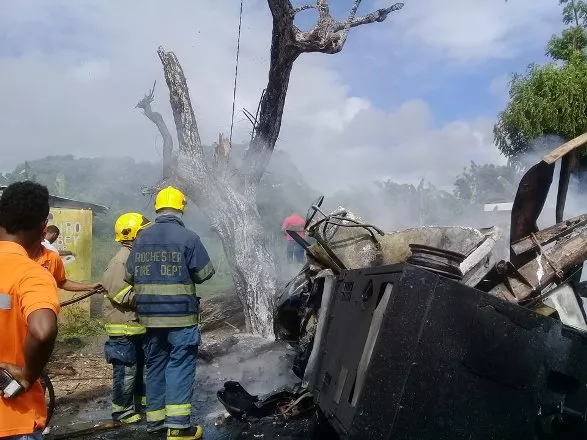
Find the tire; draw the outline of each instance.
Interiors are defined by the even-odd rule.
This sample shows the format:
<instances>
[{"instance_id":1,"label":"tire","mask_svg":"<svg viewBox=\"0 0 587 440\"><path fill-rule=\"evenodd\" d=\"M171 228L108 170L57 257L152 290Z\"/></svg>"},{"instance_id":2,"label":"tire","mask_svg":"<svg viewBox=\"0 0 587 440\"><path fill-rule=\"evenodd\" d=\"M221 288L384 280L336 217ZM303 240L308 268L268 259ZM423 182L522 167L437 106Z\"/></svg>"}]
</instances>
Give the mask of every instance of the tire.
<instances>
[{"instance_id":1,"label":"tire","mask_svg":"<svg viewBox=\"0 0 587 440\"><path fill-rule=\"evenodd\" d=\"M55 394L53 386L47 374L43 372L40 377L40 381L44 391L47 404L47 418L46 425L49 426L50 421L53 415L55 408Z\"/></svg>"}]
</instances>

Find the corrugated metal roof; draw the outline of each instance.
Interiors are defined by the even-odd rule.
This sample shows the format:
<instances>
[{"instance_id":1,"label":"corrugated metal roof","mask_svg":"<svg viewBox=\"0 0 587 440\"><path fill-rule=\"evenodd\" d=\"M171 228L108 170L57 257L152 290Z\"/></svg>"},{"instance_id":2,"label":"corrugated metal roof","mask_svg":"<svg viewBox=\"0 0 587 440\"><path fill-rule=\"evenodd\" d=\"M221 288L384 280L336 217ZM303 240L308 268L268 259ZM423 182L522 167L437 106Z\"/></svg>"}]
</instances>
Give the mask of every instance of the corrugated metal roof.
<instances>
[{"instance_id":1,"label":"corrugated metal roof","mask_svg":"<svg viewBox=\"0 0 587 440\"><path fill-rule=\"evenodd\" d=\"M50 206L55 208L86 209L91 210L95 213L101 214L107 212L108 208L104 206L80 201L63 197L52 195L50 195L50 201L49 199ZM3 185L5 186L0 186L0 195L7 186Z\"/></svg>"}]
</instances>

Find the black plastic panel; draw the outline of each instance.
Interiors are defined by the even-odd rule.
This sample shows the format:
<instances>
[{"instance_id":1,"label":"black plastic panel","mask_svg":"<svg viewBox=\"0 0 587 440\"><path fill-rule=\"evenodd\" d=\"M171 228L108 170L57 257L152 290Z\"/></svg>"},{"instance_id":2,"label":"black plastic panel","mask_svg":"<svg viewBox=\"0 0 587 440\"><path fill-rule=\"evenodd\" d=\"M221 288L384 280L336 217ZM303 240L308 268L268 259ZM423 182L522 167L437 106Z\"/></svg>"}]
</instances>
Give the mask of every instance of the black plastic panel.
<instances>
[{"instance_id":1,"label":"black plastic panel","mask_svg":"<svg viewBox=\"0 0 587 440\"><path fill-rule=\"evenodd\" d=\"M324 350L321 354L319 407L342 438L379 440L416 439L478 440L491 439L579 438L586 435L581 418L587 408L587 335L563 326L560 322L497 299L485 293L407 264L344 272L339 277ZM367 371L365 382L355 407L352 403L357 371L375 308L387 283L393 283L393 288ZM547 415L562 411L557 406L564 401L564 414L553 435ZM560 434L561 427L570 427L571 431Z\"/></svg>"}]
</instances>

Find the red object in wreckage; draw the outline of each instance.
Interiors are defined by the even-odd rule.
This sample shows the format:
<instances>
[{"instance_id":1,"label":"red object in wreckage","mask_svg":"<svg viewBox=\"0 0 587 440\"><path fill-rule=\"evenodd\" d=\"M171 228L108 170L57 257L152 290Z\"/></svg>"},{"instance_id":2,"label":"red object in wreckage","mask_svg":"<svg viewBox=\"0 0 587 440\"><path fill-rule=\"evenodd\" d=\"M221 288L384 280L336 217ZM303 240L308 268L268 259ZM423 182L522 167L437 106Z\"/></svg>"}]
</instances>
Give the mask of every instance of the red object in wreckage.
<instances>
[{"instance_id":1,"label":"red object in wreckage","mask_svg":"<svg viewBox=\"0 0 587 440\"><path fill-rule=\"evenodd\" d=\"M305 221L300 215L296 214L291 214L287 217L286 217L282 225L282 230L291 230L296 231L299 235L303 237L305 236L304 229ZM293 240L291 236L286 235L287 240L289 241Z\"/></svg>"}]
</instances>

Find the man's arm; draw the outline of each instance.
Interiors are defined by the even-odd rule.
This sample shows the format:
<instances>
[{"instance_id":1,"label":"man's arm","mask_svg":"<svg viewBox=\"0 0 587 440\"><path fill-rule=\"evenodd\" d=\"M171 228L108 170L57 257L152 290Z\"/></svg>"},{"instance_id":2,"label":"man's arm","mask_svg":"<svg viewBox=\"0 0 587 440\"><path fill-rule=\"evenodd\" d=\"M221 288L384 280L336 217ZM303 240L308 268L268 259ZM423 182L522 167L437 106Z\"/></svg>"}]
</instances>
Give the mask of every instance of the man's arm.
<instances>
[{"instance_id":1,"label":"man's arm","mask_svg":"<svg viewBox=\"0 0 587 440\"><path fill-rule=\"evenodd\" d=\"M101 287L101 283L96 283L92 284L82 283L75 281L67 279L65 268L63 262L57 253L51 253L52 261L54 265L53 276L54 277L58 287L61 289L72 292L80 292L93 290Z\"/></svg>"},{"instance_id":2,"label":"man's arm","mask_svg":"<svg viewBox=\"0 0 587 440\"><path fill-rule=\"evenodd\" d=\"M188 263L188 267L191 279L196 284L200 284L208 280L215 274L215 270L206 249L197 236L192 247L192 252Z\"/></svg>"},{"instance_id":3,"label":"man's arm","mask_svg":"<svg viewBox=\"0 0 587 440\"><path fill-rule=\"evenodd\" d=\"M55 281L51 275L40 267L35 267L36 271L27 273L19 287L19 303L22 315L27 322L27 333L25 337L23 350L24 354L24 365L0 364L1 368L7 369L26 390L36 381L51 355L57 333L57 314L59 310L59 301Z\"/></svg>"},{"instance_id":4,"label":"man's arm","mask_svg":"<svg viewBox=\"0 0 587 440\"><path fill-rule=\"evenodd\" d=\"M55 341L57 334L57 317L54 311L47 309L40 309L30 314L27 321L28 325L28 332L25 341L25 377L33 382L38 378L45 367L53 351Z\"/></svg>"},{"instance_id":5,"label":"man's arm","mask_svg":"<svg viewBox=\"0 0 587 440\"><path fill-rule=\"evenodd\" d=\"M67 279L58 282L58 287L61 289L72 292L80 292L94 290L102 286L100 283L87 284Z\"/></svg>"},{"instance_id":6,"label":"man's arm","mask_svg":"<svg viewBox=\"0 0 587 440\"><path fill-rule=\"evenodd\" d=\"M125 263L117 260L113 260L108 267L102 278L102 284L107 292L107 297L114 305L125 308L130 309L134 306L134 291L132 286L125 283L121 283L119 282L125 278L126 267Z\"/></svg>"},{"instance_id":7,"label":"man's arm","mask_svg":"<svg viewBox=\"0 0 587 440\"><path fill-rule=\"evenodd\" d=\"M57 316L53 310L45 309L40 309L30 314L27 321L28 325L28 332L25 341L24 351L25 357L25 361L24 374L29 383L33 383L38 378L45 367L52 353L57 333Z\"/></svg>"},{"instance_id":8,"label":"man's arm","mask_svg":"<svg viewBox=\"0 0 587 440\"><path fill-rule=\"evenodd\" d=\"M39 309L30 314L27 321L28 325L28 331L25 338L24 351L25 365L22 367L16 365L0 363L0 368L6 369L20 384L27 391L39 377L46 365L53 351L55 341L57 334L57 317L54 311L49 309Z\"/></svg>"}]
</instances>

